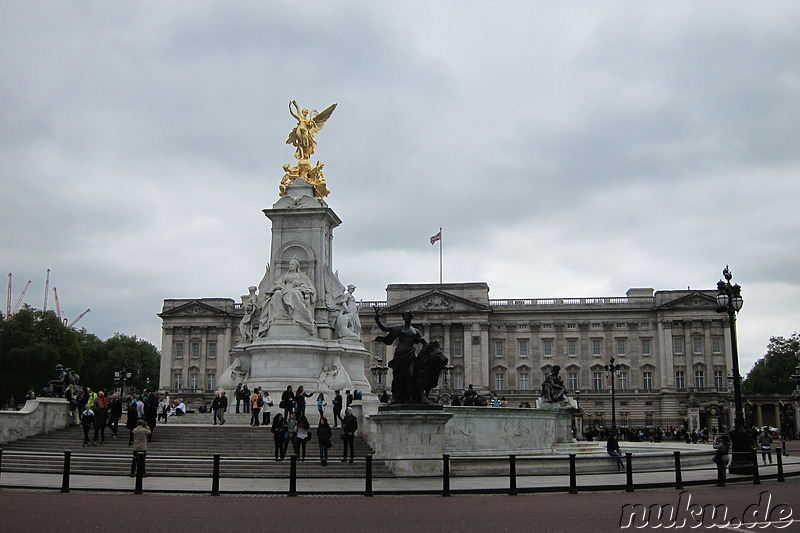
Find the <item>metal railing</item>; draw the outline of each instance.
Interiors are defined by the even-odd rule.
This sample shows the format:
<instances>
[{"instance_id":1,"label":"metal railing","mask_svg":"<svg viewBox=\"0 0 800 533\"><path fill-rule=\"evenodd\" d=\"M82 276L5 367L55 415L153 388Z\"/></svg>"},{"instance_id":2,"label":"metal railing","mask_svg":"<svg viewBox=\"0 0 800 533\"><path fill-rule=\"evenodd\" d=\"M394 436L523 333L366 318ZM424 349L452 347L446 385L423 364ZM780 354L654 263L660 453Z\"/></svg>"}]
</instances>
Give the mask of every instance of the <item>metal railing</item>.
<instances>
[{"instance_id":1,"label":"metal railing","mask_svg":"<svg viewBox=\"0 0 800 533\"><path fill-rule=\"evenodd\" d=\"M682 455L680 451L669 453L624 454L620 478L616 476L615 459L611 457L571 453L566 456L515 455L482 457L444 455L430 458L380 458L383 463L398 461L420 465L435 473L419 477L399 477L385 473L375 473L373 455L367 455L354 461L359 468L363 466L363 475L337 479L333 491L329 485L321 491L318 480L332 479L328 476L300 471L298 458L292 454L275 475L257 475L260 466L272 461L267 458L248 458L222 457L219 453L208 457L145 456L139 452L137 459L127 455L100 457L66 451L62 454L7 451L6 457L63 458L60 487L3 484L2 474L11 470L3 468L3 450L0 448L0 488L28 488L53 489L68 493L72 490L96 490L96 486L72 487L71 480L77 460L138 462L133 488L116 488L108 480L109 475L94 474L102 477L104 490L132 491L136 494L148 492L201 493L214 495L243 493L274 494L289 496L321 494L360 494L365 496L407 494L432 494L444 496L475 493L516 495L521 493L599 491L624 489L629 492L645 488L673 488L680 491L687 485L713 485L724 487L727 482L761 484L765 478L783 482L787 476L800 476L800 463L792 463L788 472L784 467L782 447L775 450L777 464L759 467L757 450L751 450L752 474L726 477L724 464L712 464L712 453L701 452ZM154 466L173 464L177 462L201 467L201 473L192 477L204 480L203 484L182 482L174 484L181 488L147 487L144 479L177 478L169 475L153 475ZM248 479L257 478L261 488L253 489L249 481L238 485L224 473L237 466L251 470ZM772 470L764 476L760 470L766 468ZM145 463L150 473L145 475ZM223 480L227 486L221 489Z\"/></svg>"}]
</instances>

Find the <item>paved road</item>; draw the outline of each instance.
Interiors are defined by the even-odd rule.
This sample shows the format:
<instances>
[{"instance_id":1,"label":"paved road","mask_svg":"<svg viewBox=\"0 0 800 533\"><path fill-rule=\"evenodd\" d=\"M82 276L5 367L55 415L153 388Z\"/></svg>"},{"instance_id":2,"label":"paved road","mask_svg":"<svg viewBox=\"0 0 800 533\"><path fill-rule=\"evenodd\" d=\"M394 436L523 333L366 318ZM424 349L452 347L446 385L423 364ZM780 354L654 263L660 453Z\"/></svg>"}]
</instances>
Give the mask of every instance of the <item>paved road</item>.
<instances>
[{"instance_id":1,"label":"paved road","mask_svg":"<svg viewBox=\"0 0 800 533\"><path fill-rule=\"evenodd\" d=\"M683 492L668 490L627 493L541 494L513 496L455 496L448 498L437 496L379 497L282 497L139 495L96 492L63 494L51 492L0 490L0 532L94 531L137 532L229 531L252 532L275 531L339 532L436 532L573 531L603 532L619 531L624 504L671 505L685 509L691 505L726 505L728 519L742 519L746 510L766 509L768 498L773 520L800 517L800 480L795 479L782 483L728 486L724 488L693 488ZM766 528L744 528L739 531L766 531L779 529L774 525ZM781 531L800 531L800 522L796 521ZM692 516L684 512L676 517L679 521ZM727 521L720 518L710 521L719 525Z\"/></svg>"}]
</instances>

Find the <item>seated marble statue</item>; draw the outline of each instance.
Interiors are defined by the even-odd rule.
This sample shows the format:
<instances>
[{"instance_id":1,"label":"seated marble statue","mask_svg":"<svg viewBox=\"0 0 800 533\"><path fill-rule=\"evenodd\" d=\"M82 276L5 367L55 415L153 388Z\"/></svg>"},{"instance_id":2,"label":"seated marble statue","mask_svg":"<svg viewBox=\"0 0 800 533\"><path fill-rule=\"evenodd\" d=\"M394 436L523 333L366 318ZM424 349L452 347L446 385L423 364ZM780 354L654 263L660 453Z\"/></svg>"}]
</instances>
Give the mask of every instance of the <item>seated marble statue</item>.
<instances>
[{"instance_id":1,"label":"seated marble statue","mask_svg":"<svg viewBox=\"0 0 800 533\"><path fill-rule=\"evenodd\" d=\"M564 401L566 394L566 389L562 379L559 375L560 369L560 365L554 365L551 372L546 377L542 385L542 398L543 402L549 402L554 403Z\"/></svg>"},{"instance_id":2,"label":"seated marble statue","mask_svg":"<svg viewBox=\"0 0 800 533\"><path fill-rule=\"evenodd\" d=\"M301 271L299 261L292 259L289 263L287 271L274 282L261 311L258 334L261 337L265 336L272 322L282 318L290 319L304 328L311 334L315 334L315 322L313 316L314 305L316 298L316 291L313 283L307 275Z\"/></svg>"}]
</instances>

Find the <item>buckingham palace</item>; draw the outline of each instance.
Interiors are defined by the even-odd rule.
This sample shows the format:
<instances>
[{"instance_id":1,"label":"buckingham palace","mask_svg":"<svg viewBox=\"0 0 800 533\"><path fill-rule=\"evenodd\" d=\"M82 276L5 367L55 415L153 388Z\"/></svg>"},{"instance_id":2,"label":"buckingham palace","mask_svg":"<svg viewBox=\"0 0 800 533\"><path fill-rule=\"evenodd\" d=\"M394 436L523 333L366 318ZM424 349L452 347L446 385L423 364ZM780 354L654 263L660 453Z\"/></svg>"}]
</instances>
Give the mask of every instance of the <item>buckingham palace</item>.
<instances>
[{"instance_id":1,"label":"buckingham palace","mask_svg":"<svg viewBox=\"0 0 800 533\"><path fill-rule=\"evenodd\" d=\"M730 426L732 396L728 380L731 367L730 326L726 315L716 313L716 290L656 290L649 288L630 288L624 296L567 298L491 299L487 283L451 283L443 284L389 284L384 301L360 301L361 341L373 357L366 363L365 374L373 381L380 372L370 371L392 359L391 348L373 340L381 333L374 321L375 307L386 324L400 323L403 310L414 312L414 324L427 340L438 340L450 362L440 383L457 395L470 384L481 394L504 398L507 406L534 405L540 394L543 377L558 364L569 395L579 403L583 427L611 426L613 380L617 426L634 428L679 426L725 430ZM201 403L212 396L219 376L231 363L231 349L241 340L238 326L244 315L241 301L225 298L165 299L161 314L163 329L160 377L161 388ZM617 371L609 374L603 369L613 358ZM391 372L385 379L391 383Z\"/></svg>"}]
</instances>

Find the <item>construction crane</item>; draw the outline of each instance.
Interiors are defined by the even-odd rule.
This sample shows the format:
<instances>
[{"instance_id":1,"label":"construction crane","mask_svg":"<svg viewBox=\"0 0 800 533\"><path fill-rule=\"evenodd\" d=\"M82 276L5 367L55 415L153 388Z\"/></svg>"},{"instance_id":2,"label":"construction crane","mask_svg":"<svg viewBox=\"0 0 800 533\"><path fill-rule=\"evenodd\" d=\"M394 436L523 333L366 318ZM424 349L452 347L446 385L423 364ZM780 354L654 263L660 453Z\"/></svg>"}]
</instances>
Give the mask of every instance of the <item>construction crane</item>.
<instances>
[{"instance_id":1,"label":"construction crane","mask_svg":"<svg viewBox=\"0 0 800 533\"><path fill-rule=\"evenodd\" d=\"M87 308L87 309L76 318L67 324L67 327L72 327L82 318L92 310Z\"/></svg>"},{"instance_id":2,"label":"construction crane","mask_svg":"<svg viewBox=\"0 0 800 533\"><path fill-rule=\"evenodd\" d=\"M62 320L61 310L60 305L60 303L58 295L57 288L54 286L53 288L54 298L56 306L56 314L60 321L61 320Z\"/></svg>"},{"instance_id":3,"label":"construction crane","mask_svg":"<svg viewBox=\"0 0 800 533\"><path fill-rule=\"evenodd\" d=\"M12 273L8 273L8 280L7 303L7 308L6 319L10 318L11 314L12 284Z\"/></svg>"},{"instance_id":4,"label":"construction crane","mask_svg":"<svg viewBox=\"0 0 800 533\"><path fill-rule=\"evenodd\" d=\"M47 311L47 302L49 289L50 277L50 273L51 271L48 267L47 271L46 282L44 297L43 311Z\"/></svg>"},{"instance_id":5,"label":"construction crane","mask_svg":"<svg viewBox=\"0 0 800 533\"><path fill-rule=\"evenodd\" d=\"M27 283L20 296L13 308L12 313L12 314L16 314L20 307L23 301L27 291L31 284L31 280L30 279Z\"/></svg>"}]
</instances>

